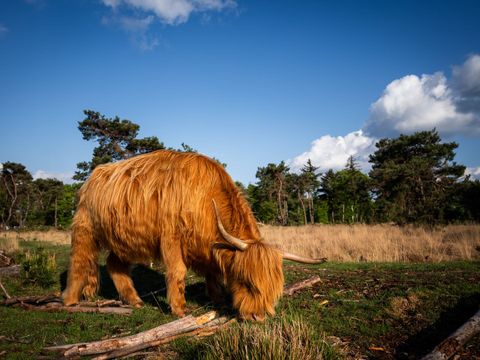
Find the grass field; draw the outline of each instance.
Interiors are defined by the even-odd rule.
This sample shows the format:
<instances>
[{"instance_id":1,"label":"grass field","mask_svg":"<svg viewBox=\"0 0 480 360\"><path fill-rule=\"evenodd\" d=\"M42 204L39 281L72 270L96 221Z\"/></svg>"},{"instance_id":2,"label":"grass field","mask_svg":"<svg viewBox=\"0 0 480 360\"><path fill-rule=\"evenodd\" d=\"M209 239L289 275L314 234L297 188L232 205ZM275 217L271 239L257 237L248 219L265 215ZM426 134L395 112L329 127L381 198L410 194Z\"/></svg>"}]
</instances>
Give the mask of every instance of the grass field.
<instances>
[{"instance_id":1,"label":"grass field","mask_svg":"<svg viewBox=\"0 0 480 360\"><path fill-rule=\"evenodd\" d=\"M326 359L350 358L413 359L423 355L477 311L480 303L480 262L475 260L464 261L408 263L358 262L330 262L321 265L309 266L285 262L286 284L319 274L323 281L312 288L282 299L277 308L277 315L263 324L239 324L202 341L180 339L166 346L158 348L152 358L179 359L215 358L219 349L226 352L232 338L246 339L251 333L257 343L262 335L277 339L285 322L293 322L299 332L305 327L308 334L312 334L312 342L299 344L309 353L308 347L320 349L319 355ZM140 266L133 269L133 276L136 287L146 304L142 309L135 310L131 316L96 314L39 313L0 306L0 358L13 359L36 359L44 355L41 348L52 345L97 340L102 338L132 334L176 319L169 313L165 295L165 280L161 272ZM33 251L41 245L47 253L56 253L56 282L46 289L34 284L26 284L19 278L1 278L9 294L14 296L44 294L61 291L65 284L69 246L37 241L19 241L14 252ZM189 272L187 279L187 294L188 308L191 313L200 314L212 306L205 294L204 280ZM116 299L117 293L102 264L100 297ZM469 359L480 354L480 337L476 337L466 346L458 359Z\"/></svg>"},{"instance_id":2,"label":"grass field","mask_svg":"<svg viewBox=\"0 0 480 360\"><path fill-rule=\"evenodd\" d=\"M266 241L286 250L313 257L326 257L330 260L351 262L362 261L391 262L433 262L467 260L480 260L480 225L451 225L440 227L429 228L418 226L400 226L385 224L371 225L357 224L355 225L325 225L281 227L277 226L261 226L260 230Z\"/></svg>"}]
</instances>

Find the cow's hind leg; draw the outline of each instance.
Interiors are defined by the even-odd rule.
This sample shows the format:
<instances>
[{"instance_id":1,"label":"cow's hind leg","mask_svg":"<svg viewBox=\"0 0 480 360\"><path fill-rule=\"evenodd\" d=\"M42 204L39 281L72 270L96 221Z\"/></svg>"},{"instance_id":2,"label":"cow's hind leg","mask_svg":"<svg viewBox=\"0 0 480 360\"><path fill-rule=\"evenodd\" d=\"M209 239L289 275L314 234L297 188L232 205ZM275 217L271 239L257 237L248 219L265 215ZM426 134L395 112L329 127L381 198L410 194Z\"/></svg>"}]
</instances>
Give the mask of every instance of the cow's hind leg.
<instances>
[{"instance_id":1,"label":"cow's hind leg","mask_svg":"<svg viewBox=\"0 0 480 360\"><path fill-rule=\"evenodd\" d=\"M111 251L107 259L107 269L121 298L129 304L138 307L142 306L142 301L135 290L133 282L130 276L130 264L122 261Z\"/></svg>"},{"instance_id":2,"label":"cow's hind leg","mask_svg":"<svg viewBox=\"0 0 480 360\"><path fill-rule=\"evenodd\" d=\"M84 208L79 208L75 217L72 229L72 247L70 257L70 262L67 280L67 285L63 295L64 304L67 306L77 304L80 300L82 293L88 298L94 297L98 288L98 256L99 248L93 237L92 227L87 213Z\"/></svg>"},{"instance_id":3,"label":"cow's hind leg","mask_svg":"<svg viewBox=\"0 0 480 360\"><path fill-rule=\"evenodd\" d=\"M172 246L165 241L162 245L169 248L162 248L162 256L166 269L167 300L173 313L180 317L184 317L186 308L185 293L185 278L187 271L186 265L183 260L182 253L180 247L175 244Z\"/></svg>"}]
</instances>

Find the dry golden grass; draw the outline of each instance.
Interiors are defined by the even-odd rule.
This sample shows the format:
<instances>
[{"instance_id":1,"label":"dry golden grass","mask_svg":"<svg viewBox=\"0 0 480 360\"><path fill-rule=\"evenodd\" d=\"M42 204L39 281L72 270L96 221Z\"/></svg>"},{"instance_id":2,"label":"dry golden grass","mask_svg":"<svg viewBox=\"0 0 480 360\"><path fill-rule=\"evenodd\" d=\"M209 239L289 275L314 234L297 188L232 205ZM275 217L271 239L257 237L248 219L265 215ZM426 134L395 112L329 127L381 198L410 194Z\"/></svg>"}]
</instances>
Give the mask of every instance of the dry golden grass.
<instances>
[{"instance_id":1,"label":"dry golden grass","mask_svg":"<svg viewBox=\"0 0 480 360\"><path fill-rule=\"evenodd\" d=\"M19 250L19 240L14 238L4 236L3 237L4 233L0 234L0 250L3 250L5 253L10 254Z\"/></svg>"},{"instance_id":2,"label":"dry golden grass","mask_svg":"<svg viewBox=\"0 0 480 360\"><path fill-rule=\"evenodd\" d=\"M468 260L480 260L480 225L452 225L430 229L415 226L375 225L323 225L288 227L270 226L261 226L260 230L266 241L288 251L311 257L326 257L331 261L366 261L389 262L402 262Z\"/></svg>"},{"instance_id":3,"label":"dry golden grass","mask_svg":"<svg viewBox=\"0 0 480 360\"><path fill-rule=\"evenodd\" d=\"M452 225L431 229L413 226L377 225L323 225L286 227L262 225L260 230L266 241L288 251L311 257L326 257L331 261L352 261L403 262L467 260L480 260L480 225ZM13 251L18 248L18 240L24 240L48 241L58 244L70 244L70 232L64 231L48 230L50 231L0 232L0 248L10 247Z\"/></svg>"},{"instance_id":4,"label":"dry golden grass","mask_svg":"<svg viewBox=\"0 0 480 360\"><path fill-rule=\"evenodd\" d=\"M1 241L8 241L17 242L21 240L40 241L46 241L62 245L66 244L70 244L70 232L57 230L50 230L46 231L24 231L20 232L14 231L4 231L0 232L0 237Z\"/></svg>"}]
</instances>

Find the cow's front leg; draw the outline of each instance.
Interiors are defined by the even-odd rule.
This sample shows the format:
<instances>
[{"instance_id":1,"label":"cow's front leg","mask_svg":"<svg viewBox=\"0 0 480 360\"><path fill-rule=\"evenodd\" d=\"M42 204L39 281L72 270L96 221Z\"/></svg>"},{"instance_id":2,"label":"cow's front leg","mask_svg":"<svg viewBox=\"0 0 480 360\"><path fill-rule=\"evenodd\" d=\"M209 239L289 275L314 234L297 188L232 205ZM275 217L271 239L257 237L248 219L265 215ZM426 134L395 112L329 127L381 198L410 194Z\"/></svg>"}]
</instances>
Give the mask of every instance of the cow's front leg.
<instances>
[{"instance_id":1,"label":"cow's front leg","mask_svg":"<svg viewBox=\"0 0 480 360\"><path fill-rule=\"evenodd\" d=\"M207 292L209 296L215 304L220 305L225 304L226 296L226 292L218 276L210 274L208 274L205 276Z\"/></svg>"},{"instance_id":2,"label":"cow's front leg","mask_svg":"<svg viewBox=\"0 0 480 360\"><path fill-rule=\"evenodd\" d=\"M184 317L186 308L185 293L185 278L187 271L186 265L183 260L181 250L175 247L171 247L162 252L163 260L166 270L167 300L173 313L180 317Z\"/></svg>"}]
</instances>

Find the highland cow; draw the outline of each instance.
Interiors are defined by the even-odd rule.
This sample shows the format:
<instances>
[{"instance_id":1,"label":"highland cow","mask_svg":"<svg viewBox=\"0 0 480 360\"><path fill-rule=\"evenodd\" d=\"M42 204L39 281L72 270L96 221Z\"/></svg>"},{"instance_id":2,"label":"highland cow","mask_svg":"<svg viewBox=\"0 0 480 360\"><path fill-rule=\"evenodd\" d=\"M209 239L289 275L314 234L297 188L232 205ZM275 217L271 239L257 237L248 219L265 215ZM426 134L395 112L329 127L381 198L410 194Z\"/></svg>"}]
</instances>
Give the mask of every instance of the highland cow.
<instances>
[{"instance_id":1,"label":"highland cow","mask_svg":"<svg viewBox=\"0 0 480 360\"><path fill-rule=\"evenodd\" d=\"M244 319L263 320L267 314L273 315L276 302L282 294L284 280L282 268L282 257L297 261L315 263L322 261L303 258L279 250L265 243L262 239L251 209L244 198L222 166L203 155L162 150L97 167L82 187L79 194L79 201L72 227L72 245L67 285L63 295L65 306L78 303L82 295L88 298L95 296L98 286L98 254L100 249L108 249L107 269L121 298L127 303L137 307L143 304L135 289L129 274L131 264L148 262L152 259L159 259L164 263L166 271L167 299L173 313L181 317L185 316L185 275L189 268L205 277L209 295L217 301L223 298L223 290L228 291L239 317Z\"/></svg>"}]
</instances>

